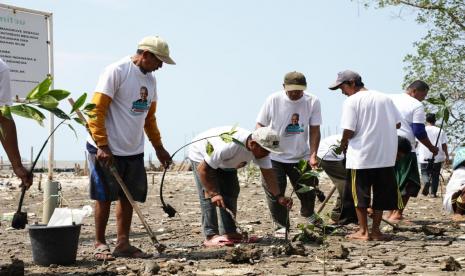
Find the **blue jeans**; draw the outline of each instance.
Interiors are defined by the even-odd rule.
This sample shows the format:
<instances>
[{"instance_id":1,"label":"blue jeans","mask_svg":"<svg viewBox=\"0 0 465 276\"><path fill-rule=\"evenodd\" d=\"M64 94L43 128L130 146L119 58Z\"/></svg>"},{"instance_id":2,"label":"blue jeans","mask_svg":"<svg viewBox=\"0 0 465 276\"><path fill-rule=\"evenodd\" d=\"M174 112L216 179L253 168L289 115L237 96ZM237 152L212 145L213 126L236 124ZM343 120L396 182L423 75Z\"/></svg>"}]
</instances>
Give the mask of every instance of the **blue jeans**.
<instances>
[{"instance_id":1,"label":"blue jeans","mask_svg":"<svg viewBox=\"0 0 465 276\"><path fill-rule=\"evenodd\" d=\"M201 209L201 217L203 232L206 237L221 234L237 233L237 228L233 220L228 212L221 208L220 211L220 224L218 224L218 219L216 206L212 204L210 198L205 198L205 189L199 177L197 170L199 163L191 160L194 177L199 197ZM237 210L237 201L240 190L236 169L231 169L225 170L221 169L217 169L215 178L219 193L222 195L226 207L236 214Z\"/></svg>"},{"instance_id":2,"label":"blue jeans","mask_svg":"<svg viewBox=\"0 0 465 276\"><path fill-rule=\"evenodd\" d=\"M427 169L428 164L426 163L420 163L421 167L421 173L424 186L425 185L429 185L430 187L431 194L436 195L438 189L440 172L442 166L442 162L438 162L440 163L434 163L431 173L431 182L429 173Z\"/></svg>"}]
</instances>

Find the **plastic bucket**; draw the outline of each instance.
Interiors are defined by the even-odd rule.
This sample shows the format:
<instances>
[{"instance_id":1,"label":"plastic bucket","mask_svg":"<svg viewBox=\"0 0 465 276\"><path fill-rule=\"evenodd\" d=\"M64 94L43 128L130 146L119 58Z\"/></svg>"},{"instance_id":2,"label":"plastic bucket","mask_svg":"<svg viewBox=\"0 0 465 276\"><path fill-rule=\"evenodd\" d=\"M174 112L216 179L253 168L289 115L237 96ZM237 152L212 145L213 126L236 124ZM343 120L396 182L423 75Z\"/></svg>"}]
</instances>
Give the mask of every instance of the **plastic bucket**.
<instances>
[{"instance_id":1,"label":"plastic bucket","mask_svg":"<svg viewBox=\"0 0 465 276\"><path fill-rule=\"evenodd\" d=\"M47 266L51 264L66 265L73 264L76 260L77 251L81 226L80 224L76 225L47 227L46 225L38 224L36 225L28 225L32 248L32 254L33 262L39 265Z\"/></svg>"}]
</instances>

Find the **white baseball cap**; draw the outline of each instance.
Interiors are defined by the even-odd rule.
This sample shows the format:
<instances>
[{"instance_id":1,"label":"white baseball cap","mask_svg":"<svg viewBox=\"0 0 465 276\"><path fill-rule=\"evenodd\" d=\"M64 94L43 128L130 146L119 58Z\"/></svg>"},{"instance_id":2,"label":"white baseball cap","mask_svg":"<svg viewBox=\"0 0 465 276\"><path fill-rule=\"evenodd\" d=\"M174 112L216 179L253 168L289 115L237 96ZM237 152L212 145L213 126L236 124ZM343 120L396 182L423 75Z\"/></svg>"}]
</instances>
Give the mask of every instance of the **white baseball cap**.
<instances>
[{"instance_id":1,"label":"white baseball cap","mask_svg":"<svg viewBox=\"0 0 465 276\"><path fill-rule=\"evenodd\" d=\"M252 133L252 139L262 147L270 152L278 154L282 152L280 148L280 138L276 131L275 131L269 127L261 127L257 129Z\"/></svg>"},{"instance_id":2,"label":"white baseball cap","mask_svg":"<svg viewBox=\"0 0 465 276\"><path fill-rule=\"evenodd\" d=\"M146 37L145 37L140 41L138 45L138 49L142 50L146 50L150 52L156 56L159 59L165 63L170 64L176 64L175 62L170 56L169 48L167 42L162 38L158 36L148 36Z\"/></svg>"}]
</instances>

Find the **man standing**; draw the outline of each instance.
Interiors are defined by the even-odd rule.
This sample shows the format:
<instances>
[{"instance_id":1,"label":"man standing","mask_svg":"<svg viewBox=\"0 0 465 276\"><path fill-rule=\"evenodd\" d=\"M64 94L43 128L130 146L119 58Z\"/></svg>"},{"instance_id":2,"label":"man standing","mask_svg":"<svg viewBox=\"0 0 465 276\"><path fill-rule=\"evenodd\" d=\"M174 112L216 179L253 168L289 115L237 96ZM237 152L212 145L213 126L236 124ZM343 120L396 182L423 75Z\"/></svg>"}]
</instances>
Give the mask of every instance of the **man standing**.
<instances>
[{"instance_id":1,"label":"man standing","mask_svg":"<svg viewBox=\"0 0 465 276\"><path fill-rule=\"evenodd\" d=\"M242 235L237 233L235 222L228 210L235 216L237 211L237 201L240 189L237 174L237 169L245 166L248 162L253 160L260 168L262 174L268 185L265 189L276 203L288 208L292 207L292 200L283 196L279 191L275 173L272 169L269 157L269 152L279 152L280 148L279 136L269 128L260 128L252 132L238 127L232 137L233 141L227 143L218 135L230 131L232 127L220 127L211 129L196 136L193 141L202 140L192 144L189 150L189 158L192 164L194 176L198 191L202 216L202 226L205 237L204 245L208 247L231 245L242 240ZM218 219L215 207L220 207L221 223L222 229L218 230Z\"/></svg>"},{"instance_id":2,"label":"man standing","mask_svg":"<svg viewBox=\"0 0 465 276\"><path fill-rule=\"evenodd\" d=\"M396 178L402 198L403 204L403 208L388 213L386 219L394 223L396 223L403 219L403 212L407 204L410 197L416 197L420 189L421 185L417 160L415 149L415 138L427 148L435 156L438 152L438 148L431 143L425 129L425 114L424 107L421 102L425 99L429 90L429 86L424 81L416 80L409 85L405 93L390 95L391 98L401 115L401 127L397 132L398 135L408 139L412 146L412 152L408 155L406 155L397 161L395 167Z\"/></svg>"},{"instance_id":3,"label":"man standing","mask_svg":"<svg viewBox=\"0 0 465 276\"><path fill-rule=\"evenodd\" d=\"M12 105L12 96L10 84L10 75L9 68L5 62L0 58L0 124L1 130L0 139L6 153L15 173L22 181L21 186L27 189L32 185L32 174L22 165L21 158L18 147L16 127L15 123L12 117L5 117L3 113L3 107Z\"/></svg>"},{"instance_id":4,"label":"man standing","mask_svg":"<svg viewBox=\"0 0 465 276\"><path fill-rule=\"evenodd\" d=\"M318 167L317 154L320 138L320 126L322 122L320 102L316 96L304 92L307 87L306 77L300 72L293 71L286 74L284 78L283 91L276 92L269 96L262 107L257 117L257 128L268 126L277 131L280 138L282 153L271 153L270 156L273 168L278 176L279 193L284 194L287 184L286 176L289 177L291 184L296 191L301 188L297 182L300 176L295 168L301 159L308 160L312 168ZM314 213L315 197L315 193L313 190L305 193L296 193L301 203L301 208L300 213L310 224L321 224L321 219ZM289 225L289 220L287 210L276 202L269 193L266 193L268 205L274 222L278 231L281 231ZM318 185L318 179L315 177L305 180L306 184L314 186ZM262 184L266 187L266 179Z\"/></svg>"},{"instance_id":5,"label":"man standing","mask_svg":"<svg viewBox=\"0 0 465 276\"><path fill-rule=\"evenodd\" d=\"M100 77L92 101L96 106L93 111L95 118L89 121L89 125L92 135L92 139L88 139L87 148L89 152L90 182L90 193L91 199L95 200L95 226L96 236L94 257L98 260L110 260L115 257L146 258L151 256L130 244L129 235L133 211L130 203L109 170L109 166L115 166L135 200L139 202L145 202L147 193L147 181L143 158L144 152L144 130L152 144L159 160L163 166L168 166L171 162L169 153L163 147L155 116L157 100L156 82L152 72L162 67L163 63L172 64L176 63L170 58L168 45L163 39L157 36L150 36L141 40L139 44L135 55L126 57L119 61L108 66ZM110 212L111 201L118 201L116 205L117 242L112 254L105 240L105 232Z\"/></svg>"},{"instance_id":6,"label":"man standing","mask_svg":"<svg viewBox=\"0 0 465 276\"><path fill-rule=\"evenodd\" d=\"M436 116L432 113L428 113L426 116L426 125L425 129L429 140L434 143L437 140L441 146L438 153L434 158L434 162L430 162L433 157L430 151L421 143L419 143L418 148L418 154L424 188L423 188L422 192L425 196L429 194L431 188L432 197L437 197L437 193L439 181L439 177L441 169L443 162L449 163L449 157L447 143L447 136L444 131L435 126L436 120Z\"/></svg>"},{"instance_id":7,"label":"man standing","mask_svg":"<svg viewBox=\"0 0 465 276\"><path fill-rule=\"evenodd\" d=\"M342 93L349 97L344 102L342 113L341 124L343 131L341 147L346 153L346 168L351 170L349 180L360 228L357 232L347 236L349 239L362 240L382 240L386 237L380 232L380 224L383 210L392 210L398 208L398 192L394 172L394 166L397 153L397 139L396 128L400 126L400 115L391 100L385 95L379 92L366 89L359 74L349 70L338 73L336 82L328 88L332 90L341 89ZM367 210L371 202L371 189L373 189L372 215L373 221L371 234L368 230L367 217Z\"/></svg>"}]
</instances>

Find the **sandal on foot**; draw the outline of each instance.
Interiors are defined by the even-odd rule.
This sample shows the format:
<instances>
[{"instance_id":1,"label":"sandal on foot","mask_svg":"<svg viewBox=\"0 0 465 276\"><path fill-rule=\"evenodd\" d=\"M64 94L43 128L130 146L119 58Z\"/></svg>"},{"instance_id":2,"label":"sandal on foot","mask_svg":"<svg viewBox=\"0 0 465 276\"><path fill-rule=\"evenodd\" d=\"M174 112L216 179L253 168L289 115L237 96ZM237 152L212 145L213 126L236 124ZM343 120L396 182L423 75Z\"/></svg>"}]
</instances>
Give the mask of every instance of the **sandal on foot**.
<instances>
[{"instance_id":1,"label":"sandal on foot","mask_svg":"<svg viewBox=\"0 0 465 276\"><path fill-rule=\"evenodd\" d=\"M218 235L210 239L204 241L203 244L206 247L216 247L229 246L233 246L234 244L235 243L231 240L223 236Z\"/></svg>"},{"instance_id":2,"label":"sandal on foot","mask_svg":"<svg viewBox=\"0 0 465 276\"><path fill-rule=\"evenodd\" d=\"M142 251L142 250L138 248L133 246L129 246L129 248L123 251L118 251L114 250L113 252L113 256L117 258L130 258L145 259L149 258L153 256L153 254L146 253Z\"/></svg>"},{"instance_id":3,"label":"sandal on foot","mask_svg":"<svg viewBox=\"0 0 465 276\"><path fill-rule=\"evenodd\" d=\"M99 244L94 250L94 254L93 252L94 258L98 261L111 261L115 260L114 256L112 254L108 245L104 244Z\"/></svg>"}]
</instances>

